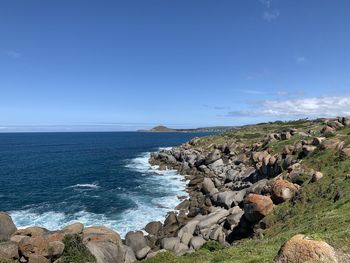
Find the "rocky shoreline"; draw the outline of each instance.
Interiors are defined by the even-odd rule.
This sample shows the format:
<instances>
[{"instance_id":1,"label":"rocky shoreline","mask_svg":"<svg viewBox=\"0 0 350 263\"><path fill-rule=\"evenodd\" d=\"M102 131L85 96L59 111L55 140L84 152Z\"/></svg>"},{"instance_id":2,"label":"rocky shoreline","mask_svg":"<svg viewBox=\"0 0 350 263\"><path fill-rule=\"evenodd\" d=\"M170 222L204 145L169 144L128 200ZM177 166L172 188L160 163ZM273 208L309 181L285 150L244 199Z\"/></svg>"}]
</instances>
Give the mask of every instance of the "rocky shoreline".
<instances>
[{"instance_id":1,"label":"rocky shoreline","mask_svg":"<svg viewBox=\"0 0 350 263\"><path fill-rule=\"evenodd\" d=\"M303 159L315 152L330 149L337 151L344 160L350 157L350 147L343 142L330 136L336 131L350 125L350 118L325 119L323 128L319 130L300 131L292 127L279 132L266 134L264 138L251 144L243 143L240 139L232 138L228 139L221 144L204 144L202 138L196 138L178 147L153 153L149 161L153 165L158 165L160 169L175 169L189 181L187 189L189 196L176 207L176 211L169 213L163 223L157 221L148 223L144 229L147 234L141 231L128 232L124 240L113 230L103 226L85 227L79 223L74 224L57 231L51 231L38 227L31 227L24 229L17 229L8 214L0 212L0 260L11 260L30 263L65 262L65 254L67 250L67 238L75 237L99 263L130 262L152 258L159 253L170 251L179 256L199 249L208 241L215 241L224 246L230 246L237 240L244 238L263 238L262 230L270 226L264 218L283 202L297 200L305 180L315 183L324 176L321 172L310 169L303 165ZM303 261L318 262L316 261L339 262L337 252L325 242L312 240L302 235L297 235L285 243L275 258L275 262L300 262L300 257ZM284 145L282 149L270 148L271 143L288 141L294 138L293 143Z\"/></svg>"}]
</instances>

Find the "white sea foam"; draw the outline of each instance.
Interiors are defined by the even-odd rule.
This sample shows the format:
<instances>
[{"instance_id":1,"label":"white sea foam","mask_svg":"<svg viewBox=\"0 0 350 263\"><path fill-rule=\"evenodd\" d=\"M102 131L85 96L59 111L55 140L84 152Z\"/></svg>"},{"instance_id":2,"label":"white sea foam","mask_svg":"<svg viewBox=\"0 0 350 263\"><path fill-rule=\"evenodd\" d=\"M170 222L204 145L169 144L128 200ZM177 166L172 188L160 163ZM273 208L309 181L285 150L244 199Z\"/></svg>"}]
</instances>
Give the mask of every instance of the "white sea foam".
<instances>
[{"instance_id":1,"label":"white sea foam","mask_svg":"<svg viewBox=\"0 0 350 263\"><path fill-rule=\"evenodd\" d=\"M136 205L136 208L130 208L122 213L114 216L102 214L97 214L85 211L81 211L77 213L68 215L68 214L51 211L43 213L39 213L34 209L29 209L10 212L15 224L20 227L25 227L31 225L35 225L44 227L50 230L56 230L75 222L82 222L85 226L102 225L113 228L123 237L128 232L132 230L141 230L149 221L164 221L167 212L174 210L179 201L178 196L188 195L185 191L186 183L181 176L174 170L157 170L157 166L151 166L148 161L151 153L147 152L134 159L128 161L127 168L138 172L145 176L145 182L135 188L142 190L143 187L154 187L156 192L165 192L166 196L153 197L138 195L127 195ZM96 184L77 184L69 188L95 189L100 187Z\"/></svg>"},{"instance_id":2,"label":"white sea foam","mask_svg":"<svg viewBox=\"0 0 350 263\"><path fill-rule=\"evenodd\" d=\"M94 184L77 184L72 186L66 187L68 188L88 188L97 189L101 187L97 185L99 184L92 183Z\"/></svg>"}]
</instances>

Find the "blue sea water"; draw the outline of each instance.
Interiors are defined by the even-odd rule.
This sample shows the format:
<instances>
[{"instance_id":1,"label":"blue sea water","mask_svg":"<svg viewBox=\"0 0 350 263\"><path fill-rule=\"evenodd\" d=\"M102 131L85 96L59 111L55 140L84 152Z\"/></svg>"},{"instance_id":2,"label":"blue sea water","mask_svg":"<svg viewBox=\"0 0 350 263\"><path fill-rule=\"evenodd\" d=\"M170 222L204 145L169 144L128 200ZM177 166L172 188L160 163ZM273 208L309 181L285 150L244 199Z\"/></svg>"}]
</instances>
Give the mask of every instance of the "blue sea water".
<instances>
[{"instance_id":1,"label":"blue sea water","mask_svg":"<svg viewBox=\"0 0 350 263\"><path fill-rule=\"evenodd\" d=\"M113 228L123 236L130 230L142 229L148 221L158 220L162 221L167 212L174 209L179 202L178 196L187 195L184 190L186 183L183 178L174 171L159 171L149 165L148 160L150 152L159 150L159 148L175 146L185 142L196 136L209 135L205 133L152 133L130 132L103 132L87 133L22 133L0 134L0 210L9 212L18 227L37 225L53 230L61 228L66 225L78 221L86 225L105 225Z\"/></svg>"}]
</instances>

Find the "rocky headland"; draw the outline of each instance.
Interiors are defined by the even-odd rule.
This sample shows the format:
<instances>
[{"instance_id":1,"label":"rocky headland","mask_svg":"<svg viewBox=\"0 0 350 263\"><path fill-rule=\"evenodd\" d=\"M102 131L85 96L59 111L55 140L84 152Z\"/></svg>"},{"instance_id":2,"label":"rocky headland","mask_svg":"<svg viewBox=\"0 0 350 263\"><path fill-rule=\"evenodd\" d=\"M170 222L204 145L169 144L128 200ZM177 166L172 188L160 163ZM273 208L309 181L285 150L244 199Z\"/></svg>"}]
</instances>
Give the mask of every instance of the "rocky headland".
<instances>
[{"instance_id":1,"label":"rocky headland","mask_svg":"<svg viewBox=\"0 0 350 263\"><path fill-rule=\"evenodd\" d=\"M161 169L177 169L188 182L187 191L189 196L176 207L176 211L169 213L163 222L149 222L142 231L129 232L123 240L114 230L102 226L86 227L79 223L68 226L61 230L51 231L38 227L31 227L18 230L7 213L0 213L0 262L42 263L53 262L90 262L107 263L134 262L140 260L148 262L349 262L350 245L349 241L350 227L350 198L348 194L350 187L350 118L321 119L313 121L303 120L291 122L279 122L243 127L228 133L193 139L184 145L152 154L149 162Z\"/></svg>"}]
</instances>

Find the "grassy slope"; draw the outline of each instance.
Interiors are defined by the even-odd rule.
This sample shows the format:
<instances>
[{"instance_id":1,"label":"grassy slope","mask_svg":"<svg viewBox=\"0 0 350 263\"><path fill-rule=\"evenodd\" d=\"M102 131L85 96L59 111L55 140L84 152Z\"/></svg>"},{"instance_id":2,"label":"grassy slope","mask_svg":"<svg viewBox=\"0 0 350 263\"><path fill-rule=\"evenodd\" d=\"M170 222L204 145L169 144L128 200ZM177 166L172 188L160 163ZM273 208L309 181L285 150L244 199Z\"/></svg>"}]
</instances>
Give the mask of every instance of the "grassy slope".
<instances>
[{"instance_id":1,"label":"grassy slope","mask_svg":"<svg viewBox=\"0 0 350 263\"><path fill-rule=\"evenodd\" d=\"M303 165L322 172L325 176L317 183L305 182L300 195L296 200L279 205L267 218L270 225L268 229L262 231L262 239L246 239L238 242L228 248L211 251L206 247L194 253L180 257L176 257L169 253L163 253L147 261L147 263L172 262L249 262L272 262L282 244L294 235L301 233L315 238L324 240L333 246L339 251L350 253L350 179L346 179L346 174L350 172L350 160L340 161L337 153L328 150L315 153L302 161ZM222 143L234 138L247 138L242 140L246 143L252 143L267 133L289 127L296 127L300 130L318 129L322 126L318 123L303 122L297 123L291 123L262 125L245 127L239 131L230 134L213 136L204 140L203 145L209 145L217 142ZM336 136L349 143L350 128L338 131ZM287 141L278 142L279 145L270 145L275 149L279 149L283 146L295 142L294 137Z\"/></svg>"}]
</instances>

